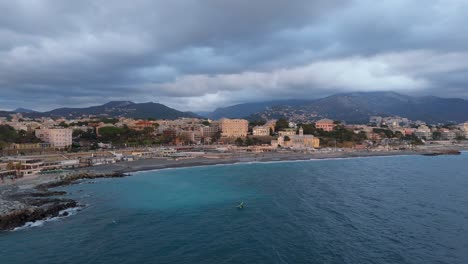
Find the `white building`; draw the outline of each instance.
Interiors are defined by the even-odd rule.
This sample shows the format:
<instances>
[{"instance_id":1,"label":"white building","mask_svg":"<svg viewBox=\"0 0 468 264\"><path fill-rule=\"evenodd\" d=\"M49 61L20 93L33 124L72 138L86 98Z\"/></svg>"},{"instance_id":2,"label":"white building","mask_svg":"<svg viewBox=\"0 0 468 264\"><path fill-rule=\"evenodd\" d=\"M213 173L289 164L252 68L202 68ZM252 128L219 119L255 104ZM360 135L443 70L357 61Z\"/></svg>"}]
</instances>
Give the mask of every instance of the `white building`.
<instances>
[{"instance_id":1,"label":"white building","mask_svg":"<svg viewBox=\"0 0 468 264\"><path fill-rule=\"evenodd\" d=\"M463 128L462 129L466 132L468 132L468 122L466 122L463 124Z\"/></svg>"},{"instance_id":2,"label":"white building","mask_svg":"<svg viewBox=\"0 0 468 264\"><path fill-rule=\"evenodd\" d=\"M414 133L415 136L422 139L426 139L427 140L432 139L432 131L425 125L421 125Z\"/></svg>"}]
</instances>

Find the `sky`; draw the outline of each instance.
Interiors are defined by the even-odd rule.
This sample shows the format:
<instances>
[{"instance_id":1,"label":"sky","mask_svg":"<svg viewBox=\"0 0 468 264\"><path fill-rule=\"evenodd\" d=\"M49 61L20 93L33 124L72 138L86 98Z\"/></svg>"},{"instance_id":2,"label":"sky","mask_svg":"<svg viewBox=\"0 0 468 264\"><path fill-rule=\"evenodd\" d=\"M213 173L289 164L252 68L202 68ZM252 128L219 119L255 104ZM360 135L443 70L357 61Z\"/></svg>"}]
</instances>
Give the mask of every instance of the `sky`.
<instances>
[{"instance_id":1,"label":"sky","mask_svg":"<svg viewBox=\"0 0 468 264\"><path fill-rule=\"evenodd\" d=\"M37 110L48 110L62 106L75 107L98 105L114 100L128 100L136 102L157 102L185 111L210 111L217 107L246 102L294 98L317 98L337 93L359 91L391 91L420 96L429 95L468 98L468 1L462 0L218 0L79 0L0 0L0 105L0 109L30 108Z\"/></svg>"}]
</instances>

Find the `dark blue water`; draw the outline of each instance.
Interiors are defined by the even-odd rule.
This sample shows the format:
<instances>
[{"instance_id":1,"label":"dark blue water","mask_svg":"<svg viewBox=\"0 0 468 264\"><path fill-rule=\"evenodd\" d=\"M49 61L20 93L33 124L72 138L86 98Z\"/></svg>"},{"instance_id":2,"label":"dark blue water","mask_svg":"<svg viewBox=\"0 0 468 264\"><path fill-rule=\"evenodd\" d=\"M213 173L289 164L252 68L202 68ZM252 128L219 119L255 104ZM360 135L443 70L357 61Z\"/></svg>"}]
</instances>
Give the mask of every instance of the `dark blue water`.
<instances>
[{"instance_id":1,"label":"dark blue water","mask_svg":"<svg viewBox=\"0 0 468 264\"><path fill-rule=\"evenodd\" d=\"M458 156L423 157L419 156L353 159L235 165L178 169L139 173L133 177L100 180L93 184L78 184L65 189L89 207L66 219L47 222L42 226L12 232L0 233L0 263L244 263L468 263L468 153ZM246 206L242 211L235 208L242 200Z\"/></svg>"}]
</instances>

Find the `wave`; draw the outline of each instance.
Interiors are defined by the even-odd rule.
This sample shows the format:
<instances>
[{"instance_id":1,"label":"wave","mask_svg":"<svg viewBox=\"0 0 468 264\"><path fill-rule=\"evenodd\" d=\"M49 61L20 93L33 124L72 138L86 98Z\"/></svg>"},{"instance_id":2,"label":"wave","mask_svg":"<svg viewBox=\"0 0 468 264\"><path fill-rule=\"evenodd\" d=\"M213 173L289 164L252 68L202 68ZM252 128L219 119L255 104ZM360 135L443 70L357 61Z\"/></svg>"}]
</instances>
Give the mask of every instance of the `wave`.
<instances>
[{"instance_id":1,"label":"wave","mask_svg":"<svg viewBox=\"0 0 468 264\"><path fill-rule=\"evenodd\" d=\"M14 228L12 231L18 231L31 228L44 226L43 225L46 223L55 221L75 215L85 207L83 206L79 206L71 208L70 208L63 210L59 212L58 216L54 217L48 217L48 218L25 223L23 226Z\"/></svg>"}]
</instances>

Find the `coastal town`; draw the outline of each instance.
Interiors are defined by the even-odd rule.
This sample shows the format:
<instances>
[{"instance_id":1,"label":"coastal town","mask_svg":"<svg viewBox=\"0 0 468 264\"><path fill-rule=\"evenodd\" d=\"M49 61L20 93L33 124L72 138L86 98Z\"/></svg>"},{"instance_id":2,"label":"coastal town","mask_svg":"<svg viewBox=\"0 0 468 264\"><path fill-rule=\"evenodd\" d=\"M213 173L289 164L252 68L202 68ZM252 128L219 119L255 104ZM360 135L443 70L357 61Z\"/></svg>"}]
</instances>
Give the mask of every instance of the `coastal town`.
<instances>
[{"instance_id":1,"label":"coastal town","mask_svg":"<svg viewBox=\"0 0 468 264\"><path fill-rule=\"evenodd\" d=\"M316 155L330 153L372 153L377 154L387 152L429 151L433 149L462 149L466 147L468 135L468 122L457 124L432 124L397 116L371 116L367 124L347 124L338 120L322 119L309 123L297 123L285 119L249 121L245 119L230 119L224 118L217 120L194 118L181 118L173 120L166 120L154 118L140 119L121 117L94 116L90 115L71 119L63 117L57 118L44 117L38 118L24 117L20 112L5 118L0 118L0 184L7 184L24 177L39 177L46 174L62 173L68 170L147 159L154 159L154 164L165 160L180 161L201 158L210 159L217 162L235 157L256 157L267 154L271 156L280 153L284 156L300 153L310 154L311 159Z\"/></svg>"}]
</instances>

